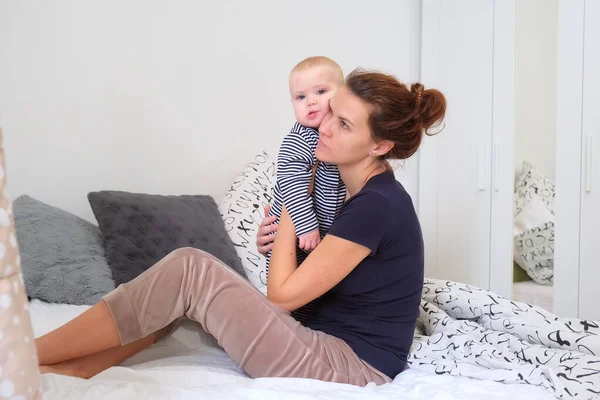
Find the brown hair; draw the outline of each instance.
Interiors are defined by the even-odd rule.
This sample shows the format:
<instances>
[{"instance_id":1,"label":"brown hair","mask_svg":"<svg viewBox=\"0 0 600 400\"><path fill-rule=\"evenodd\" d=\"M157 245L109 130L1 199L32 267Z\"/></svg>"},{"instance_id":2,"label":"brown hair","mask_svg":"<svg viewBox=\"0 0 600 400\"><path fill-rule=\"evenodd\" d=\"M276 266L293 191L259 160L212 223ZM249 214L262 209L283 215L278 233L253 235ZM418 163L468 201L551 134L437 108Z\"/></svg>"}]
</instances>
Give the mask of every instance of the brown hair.
<instances>
[{"instance_id":1,"label":"brown hair","mask_svg":"<svg viewBox=\"0 0 600 400\"><path fill-rule=\"evenodd\" d=\"M332 76L338 81L340 86L344 83L344 77L343 72L340 66L336 62L329 58L324 56L313 56L305 59L299 62L292 70L290 74L296 71L300 71L311 68L318 67L324 67L329 68L334 75Z\"/></svg>"},{"instance_id":2,"label":"brown hair","mask_svg":"<svg viewBox=\"0 0 600 400\"><path fill-rule=\"evenodd\" d=\"M434 89L425 89L421 83L414 83L408 88L406 84L400 82L393 76L377 72L370 72L355 68L346 78L346 85L350 92L366 103L370 108L369 125L373 139L377 141L388 140L394 142L394 147L382 157L386 159L407 159L418 150L424 133L430 136L440 132L431 133L427 131L442 121L445 115L446 101L442 93Z\"/></svg>"}]
</instances>

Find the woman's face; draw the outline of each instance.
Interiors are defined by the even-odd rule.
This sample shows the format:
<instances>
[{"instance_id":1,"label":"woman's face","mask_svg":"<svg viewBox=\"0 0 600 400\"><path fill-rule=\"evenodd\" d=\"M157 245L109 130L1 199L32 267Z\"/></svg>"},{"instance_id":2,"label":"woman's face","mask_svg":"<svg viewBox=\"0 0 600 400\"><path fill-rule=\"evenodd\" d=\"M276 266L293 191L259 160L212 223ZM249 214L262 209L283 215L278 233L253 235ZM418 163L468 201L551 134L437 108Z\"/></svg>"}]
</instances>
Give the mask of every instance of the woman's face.
<instances>
[{"instance_id":1,"label":"woman's face","mask_svg":"<svg viewBox=\"0 0 600 400\"><path fill-rule=\"evenodd\" d=\"M323 120L319 128L320 136L315 155L320 161L342 165L358 163L368 157L370 152L375 146L368 123L369 111L368 105L349 91L346 86L342 86L330 100L330 111Z\"/></svg>"}]
</instances>

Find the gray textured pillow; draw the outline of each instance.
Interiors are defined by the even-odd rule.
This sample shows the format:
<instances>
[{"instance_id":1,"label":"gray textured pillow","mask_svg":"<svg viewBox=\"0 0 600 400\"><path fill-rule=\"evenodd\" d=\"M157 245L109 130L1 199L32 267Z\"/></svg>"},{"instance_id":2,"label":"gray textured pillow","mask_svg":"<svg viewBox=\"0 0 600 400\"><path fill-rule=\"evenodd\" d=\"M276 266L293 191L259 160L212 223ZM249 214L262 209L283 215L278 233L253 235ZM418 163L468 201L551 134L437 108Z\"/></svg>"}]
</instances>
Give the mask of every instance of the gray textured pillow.
<instances>
[{"instance_id":1,"label":"gray textured pillow","mask_svg":"<svg viewBox=\"0 0 600 400\"><path fill-rule=\"evenodd\" d=\"M104 248L116 285L130 281L175 249L183 247L194 247L205 251L218 258L245 278L247 278L239 257L236 253L232 242L225 230L224 223L213 197L205 195L191 195L169 196L134 193L119 191L101 191L88 193L88 198L104 239Z\"/></svg>"},{"instance_id":2,"label":"gray textured pillow","mask_svg":"<svg viewBox=\"0 0 600 400\"><path fill-rule=\"evenodd\" d=\"M92 305L98 302L103 295L111 291L115 286L104 254L101 233L98 227L80 218L65 211L24 195L19 197L14 201L13 208L17 237L20 249L23 276L28 296L50 302L83 305Z\"/></svg>"}]
</instances>

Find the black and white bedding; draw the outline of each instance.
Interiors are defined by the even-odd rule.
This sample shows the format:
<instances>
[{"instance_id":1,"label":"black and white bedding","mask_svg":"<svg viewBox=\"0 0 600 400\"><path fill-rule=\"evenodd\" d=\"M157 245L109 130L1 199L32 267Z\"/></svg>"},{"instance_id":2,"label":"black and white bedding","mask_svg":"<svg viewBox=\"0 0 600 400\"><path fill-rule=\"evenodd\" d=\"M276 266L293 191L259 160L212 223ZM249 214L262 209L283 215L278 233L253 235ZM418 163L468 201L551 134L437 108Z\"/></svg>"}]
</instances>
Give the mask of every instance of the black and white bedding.
<instances>
[{"instance_id":1,"label":"black and white bedding","mask_svg":"<svg viewBox=\"0 0 600 400\"><path fill-rule=\"evenodd\" d=\"M482 376L478 379L447 374L439 375L411 368L400 374L389 384L378 386L370 384L365 387L295 378L269 378L251 379L247 377L209 335L202 331L201 325L185 320L175 333L126 361L120 366L111 368L88 380L52 374L42 375L42 387L45 400L175 400L217 399L226 400L250 399L263 400L365 400L421 400L425 399L446 400L502 400L508 398L512 400L543 400L555 398L550 392L539 386L497 383ZM90 307L84 306L46 303L36 299L31 301L29 309L36 338L41 335L63 324Z\"/></svg>"},{"instance_id":2,"label":"black and white bedding","mask_svg":"<svg viewBox=\"0 0 600 400\"><path fill-rule=\"evenodd\" d=\"M491 292L464 284L447 281L426 279L424 287L420 313L415 338L409 359L411 368L441 375L445 374L491 380L506 383L521 383L545 387L558 398L600 399L600 329L597 321L560 318L540 308L506 299Z\"/></svg>"},{"instance_id":3,"label":"black and white bedding","mask_svg":"<svg viewBox=\"0 0 600 400\"><path fill-rule=\"evenodd\" d=\"M567 398L588 399L600 398L600 331L599 322L560 318L540 308L503 298L488 291L456 282L426 279L415 337L409 358L410 368L398 376L389 385L362 388L303 379L266 378L254 380L248 378L197 324L185 324L173 335L126 361L123 366L112 368L87 381L50 374L44 375L42 382L46 399L139 399L246 398L268 399L273 398L368 399L496 399L506 398L517 399ZM270 202L274 164L266 153L260 153L236 180L219 206L226 228L252 284L264 294L265 288L264 260L256 251L254 240L264 205ZM35 299L30 303L31 317L36 337L63 324L89 307L64 304L51 304Z\"/></svg>"},{"instance_id":4,"label":"black and white bedding","mask_svg":"<svg viewBox=\"0 0 600 400\"><path fill-rule=\"evenodd\" d=\"M523 303L514 302L482 289L449 281L426 279L414 343L409 356L410 368L396 377L392 383L376 387L370 385L365 388L300 379L265 378L253 380L245 376L216 344L198 325L188 321L171 337L154 345L128 361L121 367L114 367L87 381L49 374L43 377L44 390L48 399L64 399L67 393L77 399L118 398L190 398L199 395L216 396L210 398L273 398L284 395L288 398L343 398L420 399L424 398L477 399L509 398L526 400L552 398L596 399L600 390L600 329L597 322L560 318L539 308ZM88 306L54 305L34 300L30 310L36 336L51 330L88 308Z\"/></svg>"}]
</instances>

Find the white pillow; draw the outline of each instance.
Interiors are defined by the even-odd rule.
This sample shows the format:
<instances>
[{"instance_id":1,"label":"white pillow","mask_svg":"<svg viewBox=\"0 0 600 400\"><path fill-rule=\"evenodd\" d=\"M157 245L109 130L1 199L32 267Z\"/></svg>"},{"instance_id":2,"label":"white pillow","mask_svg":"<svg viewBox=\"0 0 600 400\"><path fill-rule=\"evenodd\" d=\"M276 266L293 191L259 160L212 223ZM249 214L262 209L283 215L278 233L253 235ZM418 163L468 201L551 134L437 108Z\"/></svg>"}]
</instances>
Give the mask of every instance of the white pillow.
<instances>
[{"instance_id":1,"label":"white pillow","mask_svg":"<svg viewBox=\"0 0 600 400\"><path fill-rule=\"evenodd\" d=\"M259 226L264 216L264 207L272 202L276 170L276 165L267 152L263 151L253 158L243 171L234 181L218 207L224 221L226 229L232 241L245 269L251 284L264 293L266 289L266 262L265 257L258 253L256 246L256 234Z\"/></svg>"},{"instance_id":2,"label":"white pillow","mask_svg":"<svg viewBox=\"0 0 600 400\"><path fill-rule=\"evenodd\" d=\"M514 204L514 216L518 215L522 210L525 204L531 201L534 197L538 197L547 206L549 211L554 215L555 201L555 183L536 169L531 163L524 161L522 164L522 172L515 182L515 189L513 198Z\"/></svg>"},{"instance_id":3,"label":"white pillow","mask_svg":"<svg viewBox=\"0 0 600 400\"><path fill-rule=\"evenodd\" d=\"M525 231L514 239L515 250L516 256L515 260L520 267L524 269L529 276L537 283L544 285L553 285L554 243L554 222L546 222L539 226Z\"/></svg>"},{"instance_id":4,"label":"white pillow","mask_svg":"<svg viewBox=\"0 0 600 400\"><path fill-rule=\"evenodd\" d=\"M522 172L516 181L514 196L514 222L513 226L514 246L514 261L538 284L551 285L553 281L554 239L554 220L555 186L554 182L542 174L531 164L523 161Z\"/></svg>"},{"instance_id":5,"label":"white pillow","mask_svg":"<svg viewBox=\"0 0 600 400\"><path fill-rule=\"evenodd\" d=\"M514 217L513 232L513 237L520 235L526 231L541 225L547 222L554 222L554 216L540 197L534 196L529 202L525 203L521 211Z\"/></svg>"}]
</instances>

